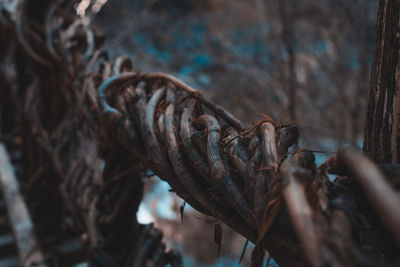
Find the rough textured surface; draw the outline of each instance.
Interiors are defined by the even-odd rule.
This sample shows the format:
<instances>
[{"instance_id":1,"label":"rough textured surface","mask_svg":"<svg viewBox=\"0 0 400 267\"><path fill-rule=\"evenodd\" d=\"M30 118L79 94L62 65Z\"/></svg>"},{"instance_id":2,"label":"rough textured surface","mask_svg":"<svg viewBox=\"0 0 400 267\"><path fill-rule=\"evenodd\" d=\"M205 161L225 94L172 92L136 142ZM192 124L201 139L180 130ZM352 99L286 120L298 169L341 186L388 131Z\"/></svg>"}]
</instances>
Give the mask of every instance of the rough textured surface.
<instances>
[{"instance_id":1,"label":"rough textured surface","mask_svg":"<svg viewBox=\"0 0 400 267\"><path fill-rule=\"evenodd\" d=\"M17 15L2 17L1 28L10 31L7 45L11 52L7 59L13 61L16 87L8 83L7 92L22 95L11 108L16 113L24 106L22 114L14 117L16 125L22 124L24 153L27 157L27 193L34 196L29 202L40 237L58 234L63 227L80 234L89 254L92 265L123 265L144 266L148 261L161 266L168 264L178 266L182 263L176 252L166 250L162 242L162 234L151 225L139 225L135 215L142 196L143 179L151 172L169 183L173 191L197 210L226 224L256 244L252 257L252 266L260 266L266 249L281 266L363 266L367 263L372 266L399 265L399 234L394 227L400 207L396 204L376 212L389 196L397 200L399 176L387 176L376 181L367 175L377 167L363 155L353 150L346 150L331 158L317 169L313 153L295 147L299 131L294 124L278 124L266 116L250 126L244 124L229 112L177 78L163 73L140 73L129 58L124 55L111 60L101 46L102 39L86 20L69 14L71 7L48 2L40 10L30 1L17 1L21 4L15 11ZM382 179L389 181L384 189L392 194L376 192ZM47 229L46 217L56 216L53 229ZM342 175L333 182L328 179L327 172ZM364 173L352 168L356 162L362 162ZM369 195L380 199L372 205ZM57 201L49 203L49 196ZM15 48L22 48L22 54Z\"/></svg>"},{"instance_id":2,"label":"rough textured surface","mask_svg":"<svg viewBox=\"0 0 400 267\"><path fill-rule=\"evenodd\" d=\"M400 95L399 91L400 87L400 7L400 1L396 0L381 0L378 14L376 44L375 46L373 70L371 76L371 87L367 117L365 129L364 152L376 162L388 162L399 163L400 157Z\"/></svg>"}]
</instances>

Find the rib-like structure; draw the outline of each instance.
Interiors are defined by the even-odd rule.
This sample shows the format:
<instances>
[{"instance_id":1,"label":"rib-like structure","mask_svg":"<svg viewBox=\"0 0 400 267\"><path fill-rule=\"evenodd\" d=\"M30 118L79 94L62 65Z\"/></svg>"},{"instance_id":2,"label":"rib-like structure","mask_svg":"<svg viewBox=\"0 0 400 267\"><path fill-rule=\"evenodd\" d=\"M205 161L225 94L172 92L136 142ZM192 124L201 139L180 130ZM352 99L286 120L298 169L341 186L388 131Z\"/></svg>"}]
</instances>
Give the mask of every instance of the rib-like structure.
<instances>
[{"instance_id":1,"label":"rib-like structure","mask_svg":"<svg viewBox=\"0 0 400 267\"><path fill-rule=\"evenodd\" d=\"M24 133L24 149L27 196L40 238L57 234L65 225L82 235L93 266L144 266L149 261L158 266L181 264L179 255L173 251L166 251L161 232L150 225L140 225L135 218L143 191L143 179L149 170L167 182L175 193L197 210L222 222L256 244L252 258L252 266L261 265L265 249L282 266L397 266L400 259L396 251L400 245L399 227L400 199L398 191L399 175L395 166L388 167L392 175L385 177L375 165L359 152L349 149L340 152L316 169L314 155L295 147L300 132L295 124L280 125L269 119L264 119L249 126L193 88L174 77L163 73L140 73L127 55L109 61L107 52L100 47L102 39L85 20L71 15L69 1L44 1L39 8L34 1L15 1L2 2L1 38L8 41L3 46L1 75L5 85L4 95L13 103L6 106L15 109L8 119L12 123L2 131L11 133L15 127ZM327 171L341 175L332 183L327 177ZM13 62L14 77L6 69L6 62ZM47 228L49 217L54 228Z\"/></svg>"}]
</instances>

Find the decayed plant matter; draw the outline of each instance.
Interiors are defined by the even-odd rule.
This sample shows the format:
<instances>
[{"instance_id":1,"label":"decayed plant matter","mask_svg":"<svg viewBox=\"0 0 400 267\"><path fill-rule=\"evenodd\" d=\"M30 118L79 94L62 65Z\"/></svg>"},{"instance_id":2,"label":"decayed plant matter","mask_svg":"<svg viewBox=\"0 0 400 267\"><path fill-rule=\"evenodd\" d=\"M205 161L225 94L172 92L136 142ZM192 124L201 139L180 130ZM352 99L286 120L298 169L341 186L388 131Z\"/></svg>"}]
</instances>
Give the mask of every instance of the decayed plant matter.
<instances>
[{"instance_id":1,"label":"decayed plant matter","mask_svg":"<svg viewBox=\"0 0 400 267\"><path fill-rule=\"evenodd\" d=\"M355 149L343 149L317 169L313 153L296 147L299 131L295 124L278 124L267 117L248 127L223 108L214 103L200 92L172 76L162 73L140 73L127 55L110 60L106 51L101 48L102 37L83 19L70 14L68 1L44 1L40 7L33 1L15 1L2 2L1 35L3 40L1 76L5 84L0 103L8 108L8 126L3 125L3 132L12 131L12 126L23 132L23 143L27 197L40 236L49 236L58 232L66 217L71 218L70 227L80 233L90 253L92 266L107 264L113 266L142 266L150 260L157 266L181 264L178 253L166 250L162 240L162 233L151 225L140 225L134 217L143 194L143 179L150 171L169 183L173 191L193 207L204 214L216 218L256 244L252 257L252 266L261 266L265 250L282 266L395 266L399 264L400 226L399 167L389 164L377 166ZM327 172L339 175L333 183L328 179ZM52 228L48 227L50 217Z\"/></svg>"}]
</instances>

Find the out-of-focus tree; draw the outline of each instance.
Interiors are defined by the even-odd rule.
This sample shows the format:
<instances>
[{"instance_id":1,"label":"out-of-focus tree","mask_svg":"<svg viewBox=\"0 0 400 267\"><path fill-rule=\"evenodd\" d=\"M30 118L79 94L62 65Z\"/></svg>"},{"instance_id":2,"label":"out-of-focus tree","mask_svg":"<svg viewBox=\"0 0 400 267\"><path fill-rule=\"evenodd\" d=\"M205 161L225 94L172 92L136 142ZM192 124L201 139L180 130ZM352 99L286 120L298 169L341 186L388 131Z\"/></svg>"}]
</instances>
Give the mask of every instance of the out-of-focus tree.
<instances>
[{"instance_id":1,"label":"out-of-focus tree","mask_svg":"<svg viewBox=\"0 0 400 267\"><path fill-rule=\"evenodd\" d=\"M363 114L366 109L369 75L374 37L374 30L377 2L373 1L324 0L320 1L293 1L289 0L281 1L277 4L273 1L267 0L257 0L257 4L261 23L266 33L265 41L272 59L267 71L269 76L270 86L276 87L287 94L286 108L290 119L315 122L318 127L313 126L310 130L314 132L320 128L333 132L341 132L341 138L355 143L362 133ZM306 130L310 125L302 125Z\"/></svg>"}]
</instances>

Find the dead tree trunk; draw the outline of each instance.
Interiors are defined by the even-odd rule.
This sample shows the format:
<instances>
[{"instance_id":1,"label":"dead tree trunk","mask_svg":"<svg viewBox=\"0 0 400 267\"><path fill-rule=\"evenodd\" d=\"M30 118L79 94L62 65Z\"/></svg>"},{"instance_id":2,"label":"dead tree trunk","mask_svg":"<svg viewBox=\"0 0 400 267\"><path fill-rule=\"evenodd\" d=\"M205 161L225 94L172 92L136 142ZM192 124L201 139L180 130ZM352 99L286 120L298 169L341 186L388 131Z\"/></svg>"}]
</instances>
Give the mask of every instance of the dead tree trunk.
<instances>
[{"instance_id":1,"label":"dead tree trunk","mask_svg":"<svg viewBox=\"0 0 400 267\"><path fill-rule=\"evenodd\" d=\"M371 77L371 88L365 130L364 151L370 158L379 163L388 162L399 163L400 153L400 134L399 130L400 114L400 96L399 92L400 86L400 62L399 58L400 44L400 0L381 0L378 13L376 41L373 67Z\"/></svg>"}]
</instances>

